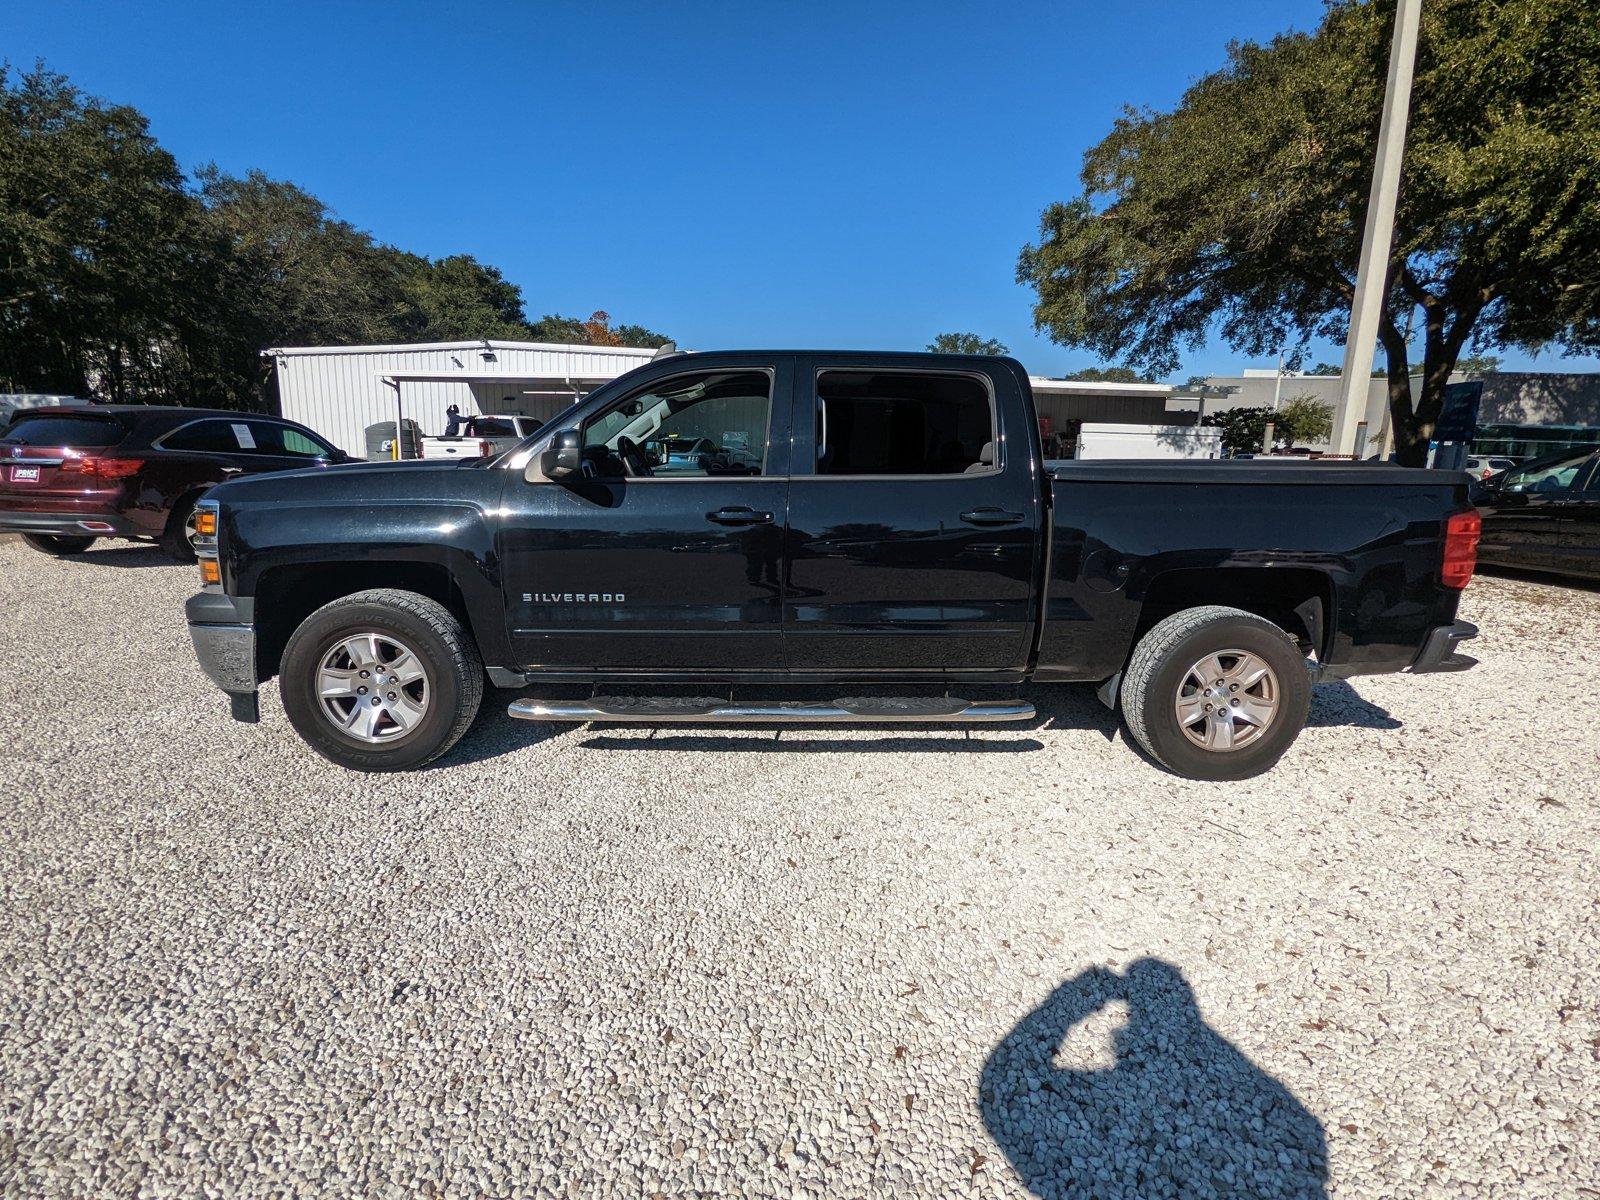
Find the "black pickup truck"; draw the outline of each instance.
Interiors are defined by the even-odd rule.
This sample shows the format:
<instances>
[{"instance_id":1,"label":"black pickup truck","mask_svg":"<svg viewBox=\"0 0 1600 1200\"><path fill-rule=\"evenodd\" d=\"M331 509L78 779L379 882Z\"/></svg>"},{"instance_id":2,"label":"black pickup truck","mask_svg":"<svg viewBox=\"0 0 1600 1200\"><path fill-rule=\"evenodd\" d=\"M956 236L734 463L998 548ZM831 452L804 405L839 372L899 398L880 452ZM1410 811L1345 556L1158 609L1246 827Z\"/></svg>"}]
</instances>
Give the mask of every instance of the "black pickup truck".
<instances>
[{"instance_id":1,"label":"black pickup truck","mask_svg":"<svg viewBox=\"0 0 1600 1200\"><path fill-rule=\"evenodd\" d=\"M340 765L374 771L416 768L448 750L473 722L486 683L519 690L543 683L591 684L589 700L516 699L510 714L535 720L908 722L1028 720L1028 702L955 698L1022 682L1093 682L1149 755L1186 777L1234 780L1267 770L1300 733L1316 679L1382 672L1458 670L1474 662L1454 649L1477 631L1455 615L1472 570L1479 525L1465 474L1368 465L1166 461L1045 463L1027 374L1010 358L857 352L715 352L664 356L600 388L511 451L481 461L355 465L229 481L207 494L197 523L204 589L186 607L198 659L244 721L257 719L257 684L277 674L287 715L310 746ZM827 702L735 700L739 685L839 685L850 697Z\"/></svg>"}]
</instances>

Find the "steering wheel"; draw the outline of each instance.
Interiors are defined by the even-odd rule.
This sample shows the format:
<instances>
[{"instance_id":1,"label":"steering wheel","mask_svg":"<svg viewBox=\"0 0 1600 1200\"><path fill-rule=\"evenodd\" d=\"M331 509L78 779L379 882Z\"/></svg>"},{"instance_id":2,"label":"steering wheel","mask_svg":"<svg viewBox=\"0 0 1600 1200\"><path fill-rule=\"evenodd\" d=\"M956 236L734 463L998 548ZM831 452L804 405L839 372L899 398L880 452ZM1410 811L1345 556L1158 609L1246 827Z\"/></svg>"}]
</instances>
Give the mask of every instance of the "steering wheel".
<instances>
[{"instance_id":1,"label":"steering wheel","mask_svg":"<svg viewBox=\"0 0 1600 1200\"><path fill-rule=\"evenodd\" d=\"M648 477L652 475L649 458L634 440L622 434L617 440L617 454L623 465L625 475L629 477Z\"/></svg>"}]
</instances>

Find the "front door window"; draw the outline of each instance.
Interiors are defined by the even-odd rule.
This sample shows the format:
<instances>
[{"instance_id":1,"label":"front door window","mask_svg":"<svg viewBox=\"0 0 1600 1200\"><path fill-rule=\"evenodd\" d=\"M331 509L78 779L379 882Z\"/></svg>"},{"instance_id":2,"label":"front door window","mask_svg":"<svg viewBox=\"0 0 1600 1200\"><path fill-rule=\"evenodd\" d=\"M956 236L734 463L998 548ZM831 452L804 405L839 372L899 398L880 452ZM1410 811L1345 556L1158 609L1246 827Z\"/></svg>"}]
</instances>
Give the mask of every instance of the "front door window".
<instances>
[{"instance_id":1,"label":"front door window","mask_svg":"<svg viewBox=\"0 0 1600 1200\"><path fill-rule=\"evenodd\" d=\"M587 424L584 441L585 474L598 479L707 477L734 478L762 476L765 469L771 411L771 377L766 371L704 371L670 378L626 398Z\"/></svg>"}]
</instances>

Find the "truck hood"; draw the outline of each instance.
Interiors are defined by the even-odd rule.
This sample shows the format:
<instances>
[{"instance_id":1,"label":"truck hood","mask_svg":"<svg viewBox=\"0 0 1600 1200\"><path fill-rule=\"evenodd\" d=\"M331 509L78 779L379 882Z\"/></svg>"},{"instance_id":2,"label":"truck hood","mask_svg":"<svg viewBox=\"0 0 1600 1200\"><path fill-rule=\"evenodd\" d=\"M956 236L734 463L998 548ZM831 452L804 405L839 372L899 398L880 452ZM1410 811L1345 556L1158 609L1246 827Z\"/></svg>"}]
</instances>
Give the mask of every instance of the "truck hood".
<instances>
[{"instance_id":1,"label":"truck hood","mask_svg":"<svg viewBox=\"0 0 1600 1200\"><path fill-rule=\"evenodd\" d=\"M485 459L447 459L350 463L244 476L224 482L209 491L206 497L226 505L293 502L361 502L455 494L460 488L458 481L464 473L485 469Z\"/></svg>"}]
</instances>

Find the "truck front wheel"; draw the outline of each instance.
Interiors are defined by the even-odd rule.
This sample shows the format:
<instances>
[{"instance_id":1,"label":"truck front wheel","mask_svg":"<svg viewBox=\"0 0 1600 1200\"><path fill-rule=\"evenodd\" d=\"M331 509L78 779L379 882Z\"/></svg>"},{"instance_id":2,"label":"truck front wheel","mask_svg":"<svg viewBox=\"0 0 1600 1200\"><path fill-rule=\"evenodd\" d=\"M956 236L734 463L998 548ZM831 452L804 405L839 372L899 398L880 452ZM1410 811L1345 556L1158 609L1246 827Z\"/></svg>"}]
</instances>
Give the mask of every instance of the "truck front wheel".
<instances>
[{"instance_id":1,"label":"truck front wheel","mask_svg":"<svg viewBox=\"0 0 1600 1200\"><path fill-rule=\"evenodd\" d=\"M280 670L282 703L300 737L322 756L344 767L372 773L418 768L448 751L463 735L477 713L483 693L484 669L474 642L454 614L438 602L416 593L392 589L373 589L342 597L313 612L295 631L286 645Z\"/></svg>"},{"instance_id":2,"label":"truck front wheel","mask_svg":"<svg viewBox=\"0 0 1600 1200\"><path fill-rule=\"evenodd\" d=\"M1302 731L1310 709L1311 683L1306 661L1291 636L1270 621L1239 609L1206 605L1178 612L1156 624L1136 645L1121 685L1121 706L1129 732L1145 751L1173 772L1196 780L1238 780L1261 774L1272 767Z\"/></svg>"}]
</instances>

